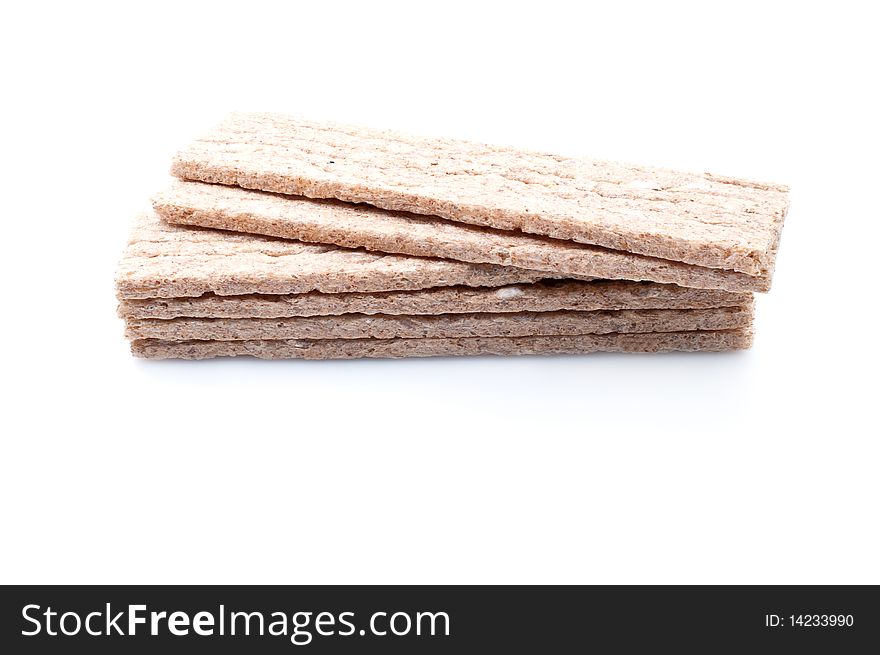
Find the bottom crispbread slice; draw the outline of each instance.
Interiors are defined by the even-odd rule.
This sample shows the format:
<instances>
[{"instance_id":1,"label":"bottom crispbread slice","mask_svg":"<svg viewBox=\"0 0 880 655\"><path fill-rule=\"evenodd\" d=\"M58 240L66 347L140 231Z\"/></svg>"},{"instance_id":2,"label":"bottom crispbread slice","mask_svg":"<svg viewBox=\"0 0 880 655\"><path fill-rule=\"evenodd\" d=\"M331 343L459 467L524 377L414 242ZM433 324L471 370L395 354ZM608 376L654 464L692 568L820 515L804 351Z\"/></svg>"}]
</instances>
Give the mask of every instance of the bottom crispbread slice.
<instances>
[{"instance_id":1,"label":"bottom crispbread slice","mask_svg":"<svg viewBox=\"0 0 880 655\"><path fill-rule=\"evenodd\" d=\"M300 316L334 315L351 313L405 315L490 312L553 311L586 311L632 309L693 309L744 306L752 302L752 294L687 288L669 284L608 280L584 281L564 280L548 280L539 282L498 287L440 287L420 290L377 293L312 293L280 295L260 295L220 296L208 294L195 298L157 298L122 300L119 306L119 317L134 319L168 319L182 317L217 318L278 318Z\"/></svg>"},{"instance_id":2,"label":"bottom crispbread slice","mask_svg":"<svg viewBox=\"0 0 880 655\"><path fill-rule=\"evenodd\" d=\"M338 316L326 316L273 319L228 319L180 318L168 320L156 319L132 319L127 322L126 336L131 339L192 340L220 340L359 339L502 337L515 337L624 333L670 332L704 330L725 330L749 326L753 317L753 308L746 307L688 310L631 310L580 312L528 312L493 314L445 314L429 316L400 316L349 314Z\"/></svg>"},{"instance_id":3,"label":"bottom crispbread slice","mask_svg":"<svg viewBox=\"0 0 880 655\"><path fill-rule=\"evenodd\" d=\"M205 359L227 356L249 356L265 359L319 359L391 358L442 356L563 354L602 352L728 351L749 348L752 340L751 328L737 330L603 335L466 338L452 339L263 340L241 341L187 341L137 340L132 342L132 352L139 357L154 359Z\"/></svg>"}]
</instances>

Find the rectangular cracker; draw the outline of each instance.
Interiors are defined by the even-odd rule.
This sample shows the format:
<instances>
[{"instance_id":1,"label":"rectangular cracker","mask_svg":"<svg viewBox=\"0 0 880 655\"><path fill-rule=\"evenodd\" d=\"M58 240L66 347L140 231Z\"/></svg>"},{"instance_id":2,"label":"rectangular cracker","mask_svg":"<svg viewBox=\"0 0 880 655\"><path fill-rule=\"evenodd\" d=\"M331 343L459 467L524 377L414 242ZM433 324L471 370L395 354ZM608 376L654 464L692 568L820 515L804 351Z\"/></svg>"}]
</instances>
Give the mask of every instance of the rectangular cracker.
<instances>
[{"instance_id":1,"label":"rectangular cracker","mask_svg":"<svg viewBox=\"0 0 880 655\"><path fill-rule=\"evenodd\" d=\"M248 318L238 319L180 318L168 320L158 319L131 319L126 322L126 336L130 339L156 339L172 341L195 340L240 340L441 338L549 336L593 334L667 332L734 329L749 326L753 318L752 306L693 310L629 310L582 312L527 312L496 314L445 314L429 316L397 316L352 314L274 319Z\"/></svg>"},{"instance_id":2,"label":"rectangular cracker","mask_svg":"<svg viewBox=\"0 0 880 655\"><path fill-rule=\"evenodd\" d=\"M788 208L788 187L715 175L678 172L660 168L560 156L451 139L417 137L390 131L302 120L278 114L240 113L230 116L206 136L196 140L175 157L171 173L182 178L302 196L368 203L384 209L406 211L505 230L517 230L660 258L761 276L771 274L782 225Z\"/></svg>"},{"instance_id":3,"label":"rectangular cracker","mask_svg":"<svg viewBox=\"0 0 880 655\"><path fill-rule=\"evenodd\" d=\"M249 356L265 359L334 359L493 355L581 354L599 352L729 351L750 348L752 338L750 327L728 331L682 332L564 336L503 337L447 339L425 339L285 340L223 341L189 341L137 340L132 342L132 353L139 357L151 359L205 359L228 356Z\"/></svg>"},{"instance_id":4,"label":"rectangular cracker","mask_svg":"<svg viewBox=\"0 0 880 655\"><path fill-rule=\"evenodd\" d=\"M427 257L438 257L474 263L485 263L548 271L557 276L642 280L676 284L694 288L724 289L730 291L767 291L771 278L683 263L557 239L468 225L438 218L400 212L388 212L371 206L274 194L221 185L178 181L167 191L157 194L153 199L154 211L171 223L222 229L367 250Z\"/></svg>"},{"instance_id":5,"label":"rectangular cracker","mask_svg":"<svg viewBox=\"0 0 880 655\"><path fill-rule=\"evenodd\" d=\"M181 317L212 318L275 318L348 314L426 315L448 313L474 313L617 310L624 309L701 309L749 305L752 301L752 294L686 288L675 285L621 281L596 280L588 282L569 280L549 280L536 283L483 288L458 286L409 291L398 291L379 293L342 293L326 294L317 292L285 295L263 295L219 296L211 293L195 298L141 299L121 300L118 311L120 318L141 319L169 319Z\"/></svg>"},{"instance_id":6,"label":"rectangular cracker","mask_svg":"<svg viewBox=\"0 0 880 655\"><path fill-rule=\"evenodd\" d=\"M456 261L387 255L214 230L173 226L151 213L138 216L117 272L116 285L118 298L172 298L200 296L209 292L220 295L305 293L378 292L461 285L472 286L500 286L514 283L531 282L553 276L547 273L493 265L464 263Z\"/></svg>"}]
</instances>

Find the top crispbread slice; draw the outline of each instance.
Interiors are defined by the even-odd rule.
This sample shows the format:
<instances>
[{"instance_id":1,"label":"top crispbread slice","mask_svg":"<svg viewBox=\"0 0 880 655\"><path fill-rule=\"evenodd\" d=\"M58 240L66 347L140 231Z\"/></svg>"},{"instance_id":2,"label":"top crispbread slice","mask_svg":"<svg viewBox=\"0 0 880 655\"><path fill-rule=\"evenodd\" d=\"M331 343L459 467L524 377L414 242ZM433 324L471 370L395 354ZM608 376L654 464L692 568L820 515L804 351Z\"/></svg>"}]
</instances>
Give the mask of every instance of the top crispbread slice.
<instances>
[{"instance_id":1,"label":"top crispbread slice","mask_svg":"<svg viewBox=\"0 0 880 655\"><path fill-rule=\"evenodd\" d=\"M318 291L326 293L395 291L459 285L472 286L498 286L535 281L553 276L546 273L492 265L471 264L446 260L386 255L256 236L170 225L154 214L143 214L137 218L130 239L118 268L116 283L118 297L123 299L193 297L210 292L220 295L257 294L291 294Z\"/></svg>"},{"instance_id":2,"label":"top crispbread slice","mask_svg":"<svg viewBox=\"0 0 880 655\"><path fill-rule=\"evenodd\" d=\"M517 230L666 259L760 276L772 274L782 224L788 208L787 187L713 175L676 172L664 169L552 155L450 139L416 137L396 132L301 120L277 114L235 113L205 137L194 141L174 158L172 173L182 178L316 198L333 198L508 230Z\"/></svg>"},{"instance_id":3,"label":"top crispbread slice","mask_svg":"<svg viewBox=\"0 0 880 655\"><path fill-rule=\"evenodd\" d=\"M557 276L591 277L672 283L693 288L720 289L730 291L767 291L770 278L693 265L568 241L458 223L444 219L401 212L390 212L362 204L358 205L332 200L318 200L243 189L238 187L196 182L177 181L170 189L154 196L154 209L166 220L174 223L246 232L390 253L445 258L476 263L489 263L545 271Z\"/></svg>"}]
</instances>

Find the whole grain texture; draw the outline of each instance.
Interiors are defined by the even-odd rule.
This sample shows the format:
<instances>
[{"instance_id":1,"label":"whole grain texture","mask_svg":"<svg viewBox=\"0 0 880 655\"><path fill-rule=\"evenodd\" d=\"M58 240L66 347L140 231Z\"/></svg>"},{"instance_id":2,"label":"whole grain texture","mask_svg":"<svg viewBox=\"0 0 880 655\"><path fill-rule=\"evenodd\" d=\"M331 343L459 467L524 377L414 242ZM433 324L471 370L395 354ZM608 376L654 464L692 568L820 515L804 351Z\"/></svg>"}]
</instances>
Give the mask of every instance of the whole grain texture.
<instances>
[{"instance_id":1,"label":"whole grain texture","mask_svg":"<svg viewBox=\"0 0 880 655\"><path fill-rule=\"evenodd\" d=\"M597 352L636 352L648 353L677 351L696 352L714 352L750 348L752 337L750 328L723 331L565 336L502 337L446 339L386 339L207 341L168 341L149 339L132 341L132 352L137 356L150 359L205 359L230 356L249 356L264 359L333 359L493 355L583 354Z\"/></svg>"},{"instance_id":2,"label":"whole grain texture","mask_svg":"<svg viewBox=\"0 0 880 655\"><path fill-rule=\"evenodd\" d=\"M525 312L498 314L444 314L432 316L399 316L348 314L337 316L301 317L277 319L244 318L238 319L179 318L170 320L154 319L131 319L126 322L126 336L131 339L151 338L176 341L197 340L358 339L496 337L506 337L690 331L699 330L722 330L747 327L753 319L751 306L727 308L692 310L629 310L582 312Z\"/></svg>"},{"instance_id":3,"label":"whole grain texture","mask_svg":"<svg viewBox=\"0 0 880 655\"><path fill-rule=\"evenodd\" d=\"M703 173L687 173L658 168L555 155L451 139L419 137L390 131L303 120L278 114L242 113L232 115L208 135L193 142L173 159L172 172L181 178L303 196L366 203L388 210L406 211L505 230L515 230L708 267L732 270L755 276L769 276L773 270L781 229L788 207L788 189L784 186Z\"/></svg>"},{"instance_id":4,"label":"whole grain texture","mask_svg":"<svg viewBox=\"0 0 880 655\"><path fill-rule=\"evenodd\" d=\"M445 260L387 255L264 237L170 225L152 212L137 218L117 271L116 284L117 294L120 299L193 297L209 293L231 295L256 293L267 294L367 292L377 292L461 285L474 286L495 286L534 281L548 277L547 273L494 265L474 264Z\"/></svg>"},{"instance_id":5,"label":"whole grain texture","mask_svg":"<svg viewBox=\"0 0 880 655\"><path fill-rule=\"evenodd\" d=\"M567 310L582 311L631 309L699 309L752 305L752 294L695 289L666 284L597 280L588 282L569 280L548 280L539 282L495 287L440 287L421 290L372 293L324 293L316 292L282 295L257 294L224 296L209 293L193 298L152 298L120 300L119 317L133 319L144 318L169 319L181 317L214 318L275 318L348 314L426 315L452 313L538 312Z\"/></svg>"},{"instance_id":6,"label":"whole grain texture","mask_svg":"<svg viewBox=\"0 0 880 655\"><path fill-rule=\"evenodd\" d=\"M657 281L698 288L722 289L732 291L766 291L771 283L768 275L758 276L672 261L563 240L463 224L439 218L401 212L389 212L370 206L252 191L236 187L195 182L179 182L153 198L154 209L167 221L178 224L206 227L377 251L427 257L438 257L474 263L487 263L543 271L558 276Z\"/></svg>"}]
</instances>

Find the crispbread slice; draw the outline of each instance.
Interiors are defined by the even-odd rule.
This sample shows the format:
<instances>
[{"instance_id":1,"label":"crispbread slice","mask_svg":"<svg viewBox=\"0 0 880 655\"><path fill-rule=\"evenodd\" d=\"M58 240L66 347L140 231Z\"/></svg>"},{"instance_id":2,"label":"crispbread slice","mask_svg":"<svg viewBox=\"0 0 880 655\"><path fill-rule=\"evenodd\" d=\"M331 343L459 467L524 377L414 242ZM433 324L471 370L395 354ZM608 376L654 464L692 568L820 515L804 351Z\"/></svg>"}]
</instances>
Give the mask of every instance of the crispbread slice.
<instances>
[{"instance_id":1,"label":"crispbread slice","mask_svg":"<svg viewBox=\"0 0 880 655\"><path fill-rule=\"evenodd\" d=\"M316 292L286 295L265 295L219 296L211 293L195 298L142 299L122 300L119 306L119 317L168 319L182 317L219 318L274 318L346 314L350 313L404 315L426 315L448 313L476 313L561 311L586 311L631 309L699 309L750 305L752 301L752 294L686 288L675 285L621 281L596 280L588 282L568 280L553 280L499 287L442 287L422 290L375 293L343 293L327 294Z\"/></svg>"},{"instance_id":2,"label":"crispbread slice","mask_svg":"<svg viewBox=\"0 0 880 655\"><path fill-rule=\"evenodd\" d=\"M475 263L488 263L544 271L557 276L580 277L587 276L610 279L647 280L699 288L723 289L730 291L765 291L769 288L770 276L757 277L736 272L699 266L562 240L463 224L434 217L381 210L371 206L274 194L221 185L178 181L167 191L157 194L153 200L154 209L166 220L173 223L237 231L391 253L428 257L439 257Z\"/></svg>"},{"instance_id":3,"label":"crispbread slice","mask_svg":"<svg viewBox=\"0 0 880 655\"><path fill-rule=\"evenodd\" d=\"M194 340L220 340L355 339L498 337L542 336L623 333L669 332L701 330L724 330L749 326L753 317L752 307L691 310L628 310L585 312L527 312L496 314L445 314L430 316L400 316L349 314L344 315L271 319L250 318L232 319L180 318L170 320L156 319L131 319L126 322L126 336L131 339L151 338L171 341Z\"/></svg>"},{"instance_id":4,"label":"crispbread slice","mask_svg":"<svg viewBox=\"0 0 880 655\"><path fill-rule=\"evenodd\" d=\"M564 336L501 337L445 339L262 340L246 341L189 341L137 340L132 342L132 351L136 356L152 359L204 359L226 356L251 356L264 359L335 359L486 355L574 354L600 352L728 351L751 347L752 334L750 328L726 331L682 332Z\"/></svg>"},{"instance_id":5,"label":"crispbread slice","mask_svg":"<svg viewBox=\"0 0 880 655\"><path fill-rule=\"evenodd\" d=\"M770 275L788 202L787 187L713 175L685 173L658 168L572 158L449 139L417 137L389 131L302 120L277 114L242 113L231 116L205 137L195 141L175 157L171 172L182 178L310 197L369 203L383 209L407 211L506 230L518 230L661 258L757 275Z\"/></svg>"},{"instance_id":6,"label":"crispbread slice","mask_svg":"<svg viewBox=\"0 0 880 655\"><path fill-rule=\"evenodd\" d=\"M475 286L499 286L514 283L531 282L553 276L547 273L494 265L474 264L446 260L386 255L256 236L169 225L154 214L144 214L138 217L118 269L116 285L118 298L163 298L200 296L208 292L223 295L258 293L268 294L361 292L380 292L460 285Z\"/></svg>"}]
</instances>

